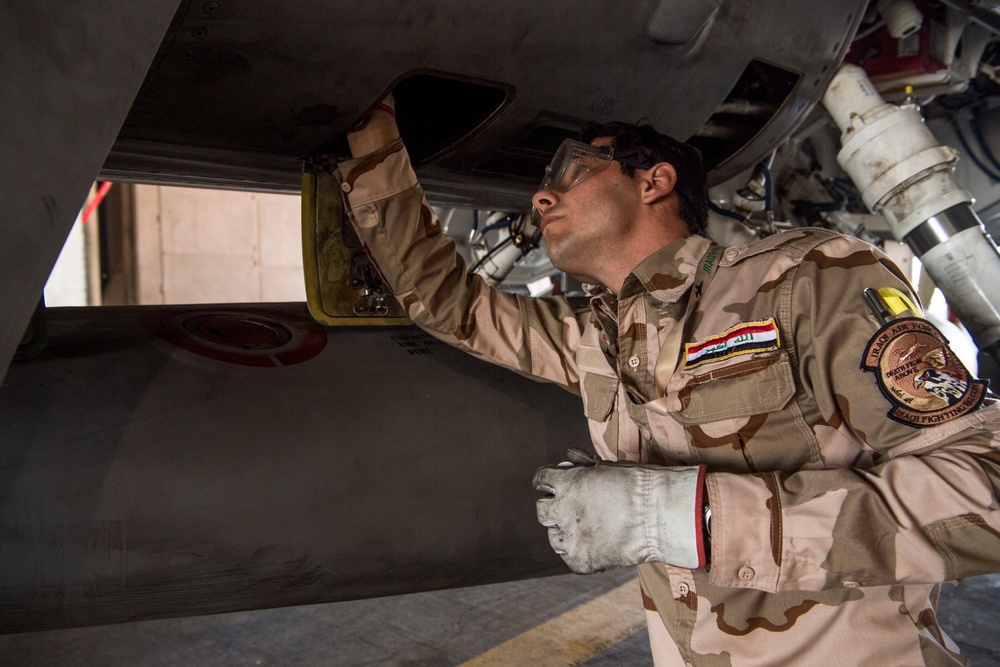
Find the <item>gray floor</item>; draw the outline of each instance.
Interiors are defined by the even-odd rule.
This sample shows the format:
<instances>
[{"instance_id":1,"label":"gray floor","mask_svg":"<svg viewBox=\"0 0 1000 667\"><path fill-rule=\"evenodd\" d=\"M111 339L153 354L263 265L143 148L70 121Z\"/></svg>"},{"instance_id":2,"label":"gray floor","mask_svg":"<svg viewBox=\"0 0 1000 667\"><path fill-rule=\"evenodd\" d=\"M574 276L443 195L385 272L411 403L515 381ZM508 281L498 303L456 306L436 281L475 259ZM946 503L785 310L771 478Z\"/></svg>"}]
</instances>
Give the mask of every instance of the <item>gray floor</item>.
<instances>
[{"instance_id":1,"label":"gray floor","mask_svg":"<svg viewBox=\"0 0 1000 667\"><path fill-rule=\"evenodd\" d=\"M943 586L938 612L940 622L950 636L969 656L973 665L984 667L1000 665L1000 573L968 579L956 586Z\"/></svg>"},{"instance_id":2,"label":"gray floor","mask_svg":"<svg viewBox=\"0 0 1000 667\"><path fill-rule=\"evenodd\" d=\"M456 665L634 578L634 571L623 570L589 577L567 576L371 600L119 625L15 635L0 638L0 665L27 667L140 666L144 667L273 665L361 667L371 665L407 667ZM620 664L649 666L648 641L644 631L607 651L608 661L599 656L587 663L591 667Z\"/></svg>"},{"instance_id":3,"label":"gray floor","mask_svg":"<svg viewBox=\"0 0 1000 667\"><path fill-rule=\"evenodd\" d=\"M621 585L635 575L625 570L588 577L569 576L372 600L77 629L0 637L0 665L19 667L64 667L114 666L143 667L277 665L359 667L373 665L402 667L447 666L459 664L514 636ZM1000 665L1000 575L989 575L944 588L939 615L952 637L969 653L974 665ZM643 630L584 663L588 667L650 665L647 634Z\"/></svg>"}]
</instances>

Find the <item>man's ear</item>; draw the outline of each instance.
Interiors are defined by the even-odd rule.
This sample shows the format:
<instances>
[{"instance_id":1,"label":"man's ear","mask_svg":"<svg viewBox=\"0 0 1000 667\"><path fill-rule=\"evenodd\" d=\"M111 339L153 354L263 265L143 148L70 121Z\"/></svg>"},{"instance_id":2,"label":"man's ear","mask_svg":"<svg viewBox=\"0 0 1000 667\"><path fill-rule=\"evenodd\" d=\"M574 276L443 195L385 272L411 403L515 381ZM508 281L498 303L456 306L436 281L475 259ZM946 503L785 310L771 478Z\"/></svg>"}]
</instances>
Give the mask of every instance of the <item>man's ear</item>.
<instances>
[{"instance_id":1,"label":"man's ear","mask_svg":"<svg viewBox=\"0 0 1000 667\"><path fill-rule=\"evenodd\" d=\"M659 162L643 174L643 183L641 195L642 202L646 204L652 204L666 197L673 191L676 184L677 176L676 171L672 165L666 162Z\"/></svg>"}]
</instances>

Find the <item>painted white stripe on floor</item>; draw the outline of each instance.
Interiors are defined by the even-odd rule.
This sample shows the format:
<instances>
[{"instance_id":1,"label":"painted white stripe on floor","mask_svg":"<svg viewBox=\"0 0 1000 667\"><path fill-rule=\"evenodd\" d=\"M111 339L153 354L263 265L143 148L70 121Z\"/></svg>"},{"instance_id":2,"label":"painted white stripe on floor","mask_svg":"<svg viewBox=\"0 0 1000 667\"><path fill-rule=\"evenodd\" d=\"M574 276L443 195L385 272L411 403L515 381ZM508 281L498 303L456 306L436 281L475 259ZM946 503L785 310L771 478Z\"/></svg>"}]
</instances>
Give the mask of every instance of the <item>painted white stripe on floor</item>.
<instances>
[{"instance_id":1,"label":"painted white stripe on floor","mask_svg":"<svg viewBox=\"0 0 1000 667\"><path fill-rule=\"evenodd\" d=\"M638 581L636 577L623 585L541 624L460 665L459 667L494 667L531 665L535 667L569 667L581 664L636 633L646 624Z\"/></svg>"}]
</instances>

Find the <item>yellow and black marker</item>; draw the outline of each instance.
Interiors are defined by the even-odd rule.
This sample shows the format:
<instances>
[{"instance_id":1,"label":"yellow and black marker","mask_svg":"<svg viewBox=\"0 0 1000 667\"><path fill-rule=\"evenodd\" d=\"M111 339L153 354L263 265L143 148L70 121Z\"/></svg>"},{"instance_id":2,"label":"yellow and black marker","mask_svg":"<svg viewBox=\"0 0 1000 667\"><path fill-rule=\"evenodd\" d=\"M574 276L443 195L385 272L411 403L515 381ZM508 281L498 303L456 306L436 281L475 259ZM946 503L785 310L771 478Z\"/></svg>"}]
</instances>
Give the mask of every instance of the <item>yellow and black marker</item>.
<instances>
[{"instance_id":1,"label":"yellow and black marker","mask_svg":"<svg viewBox=\"0 0 1000 667\"><path fill-rule=\"evenodd\" d=\"M904 292L896 288L886 287L876 290L867 287L863 293L863 298L880 325L884 325L892 320L907 317L923 318L923 313L919 306Z\"/></svg>"}]
</instances>

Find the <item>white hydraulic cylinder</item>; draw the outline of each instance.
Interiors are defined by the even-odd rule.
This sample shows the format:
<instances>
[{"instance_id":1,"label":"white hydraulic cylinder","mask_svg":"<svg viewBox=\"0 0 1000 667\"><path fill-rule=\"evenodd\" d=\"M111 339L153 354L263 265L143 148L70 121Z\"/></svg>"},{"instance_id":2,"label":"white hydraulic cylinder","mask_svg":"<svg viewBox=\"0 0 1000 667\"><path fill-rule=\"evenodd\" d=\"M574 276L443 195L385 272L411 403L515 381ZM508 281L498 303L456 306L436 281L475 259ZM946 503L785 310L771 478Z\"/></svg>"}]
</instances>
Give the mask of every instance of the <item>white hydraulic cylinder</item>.
<instances>
[{"instance_id":1,"label":"white hydraulic cylinder","mask_svg":"<svg viewBox=\"0 0 1000 667\"><path fill-rule=\"evenodd\" d=\"M974 198L959 183L953 170L959 154L953 148L941 145L926 126L916 104L898 106L886 103L861 68L844 64L835 76L823 98L823 103L840 129L842 149L836 158L858 187L867 206L887 220L896 239L907 243L922 260L930 275L980 347L997 357L1000 345L1000 254L971 206Z\"/></svg>"},{"instance_id":2,"label":"white hydraulic cylinder","mask_svg":"<svg viewBox=\"0 0 1000 667\"><path fill-rule=\"evenodd\" d=\"M970 203L973 198L959 183L953 171L959 153L950 147L941 145L926 126L918 108L911 104L898 106L886 103L871 82L862 68L845 64L833 79L823 98L823 103L840 129L842 149L836 158L858 187L869 210L885 216L899 241L929 218L957 204Z\"/></svg>"}]
</instances>

